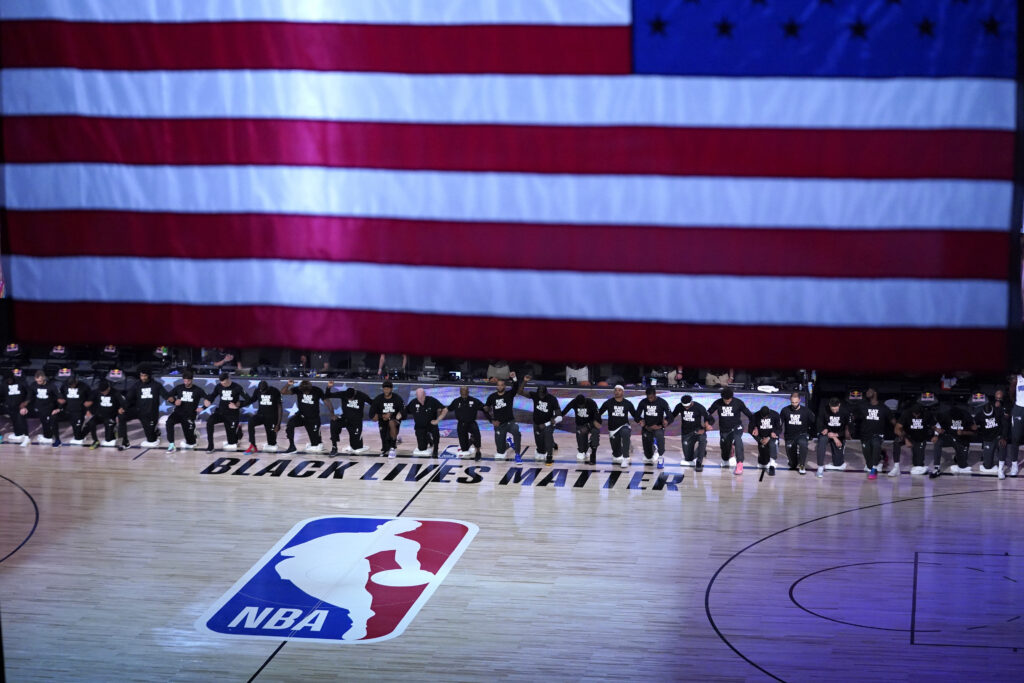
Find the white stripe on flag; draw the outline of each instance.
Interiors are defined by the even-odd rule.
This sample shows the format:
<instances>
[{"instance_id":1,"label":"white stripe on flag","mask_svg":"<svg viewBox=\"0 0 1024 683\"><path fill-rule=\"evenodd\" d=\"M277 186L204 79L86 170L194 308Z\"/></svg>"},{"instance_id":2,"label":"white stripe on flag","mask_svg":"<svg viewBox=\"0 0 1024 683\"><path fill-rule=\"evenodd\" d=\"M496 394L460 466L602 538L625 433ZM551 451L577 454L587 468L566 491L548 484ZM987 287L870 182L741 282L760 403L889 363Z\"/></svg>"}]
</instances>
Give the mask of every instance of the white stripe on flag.
<instances>
[{"instance_id":1,"label":"white stripe on flag","mask_svg":"<svg viewBox=\"0 0 1024 683\"><path fill-rule=\"evenodd\" d=\"M631 18L631 3L627 0L4 0L0 5L0 19L55 19L75 21L129 22L255 21L259 20L276 21L354 23L451 24L553 24L576 25L629 25Z\"/></svg>"},{"instance_id":2,"label":"white stripe on flag","mask_svg":"<svg viewBox=\"0 0 1024 683\"><path fill-rule=\"evenodd\" d=\"M1011 181L798 179L447 172L281 166L147 166L69 163L65 164L6 164L5 171L7 207L20 210L85 209L218 213L287 213L438 220L511 222L852 229L937 228L1007 231L1010 220L1012 185Z\"/></svg>"},{"instance_id":3,"label":"white stripe on flag","mask_svg":"<svg viewBox=\"0 0 1024 683\"><path fill-rule=\"evenodd\" d=\"M801 277L756 277L564 272L455 268L281 260L206 260L109 257L71 257L49 258L10 256L9 279L14 295L21 301L80 301L222 305L264 305L563 319L759 325L797 325L853 327L959 327L1004 328L1008 291L1006 282L969 280L824 279Z\"/></svg>"},{"instance_id":4,"label":"white stripe on flag","mask_svg":"<svg viewBox=\"0 0 1024 683\"><path fill-rule=\"evenodd\" d=\"M4 115L72 114L126 118L282 118L395 122L742 127L873 128L960 128L1013 130L1015 125L1015 82L1008 80L974 79L870 79L553 76L372 74L283 70L156 71L128 72L63 69L9 69L2 71L2 106Z\"/></svg>"}]
</instances>

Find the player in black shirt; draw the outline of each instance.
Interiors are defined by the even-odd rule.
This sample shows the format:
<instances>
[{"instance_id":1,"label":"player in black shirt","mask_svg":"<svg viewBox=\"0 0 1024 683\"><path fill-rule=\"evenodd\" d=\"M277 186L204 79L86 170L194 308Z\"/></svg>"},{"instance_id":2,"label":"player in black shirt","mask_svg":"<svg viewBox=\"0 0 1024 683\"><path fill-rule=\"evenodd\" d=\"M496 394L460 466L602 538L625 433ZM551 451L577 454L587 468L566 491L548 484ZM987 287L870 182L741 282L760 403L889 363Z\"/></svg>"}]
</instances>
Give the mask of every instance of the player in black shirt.
<instances>
[{"instance_id":1,"label":"player in black shirt","mask_svg":"<svg viewBox=\"0 0 1024 683\"><path fill-rule=\"evenodd\" d=\"M888 475L897 477L900 473L899 464L901 448L904 444L912 450L912 467L910 471L911 475L922 475L928 473L925 464L925 454L927 442L937 441L934 431L934 420L928 409L917 402L903 413L896 427L897 433L897 439L894 443L894 466Z\"/></svg>"},{"instance_id":2,"label":"player in black shirt","mask_svg":"<svg viewBox=\"0 0 1024 683\"><path fill-rule=\"evenodd\" d=\"M91 404L92 391L88 385L80 381L73 372L61 389L66 401L61 415L70 422L72 427L72 438L69 444L80 446L84 444L86 413L87 409Z\"/></svg>"},{"instance_id":3,"label":"player in black shirt","mask_svg":"<svg viewBox=\"0 0 1024 683\"><path fill-rule=\"evenodd\" d=\"M845 462L845 442L849 435L850 413L841 403L838 398L833 397L828 401L828 406L819 417L817 426L818 438L816 453L817 459L817 477L823 477L825 470L844 470L848 467ZM832 461L829 465L825 466L825 458L826 450L830 452Z\"/></svg>"},{"instance_id":4,"label":"player in black shirt","mask_svg":"<svg viewBox=\"0 0 1024 683\"><path fill-rule=\"evenodd\" d=\"M389 380L385 380L382 384L382 393L375 397L371 404L370 411L370 419L378 421L382 447L381 455L385 455L390 458L396 458L397 439L405 408L403 400L397 395L393 393L393 383Z\"/></svg>"},{"instance_id":5,"label":"player in black shirt","mask_svg":"<svg viewBox=\"0 0 1024 683\"><path fill-rule=\"evenodd\" d=\"M780 413L780 418L783 423L783 436L785 440L789 470L797 469L801 475L806 473L809 437L814 431L815 417L812 411L801 403L801 396L799 392L793 392L790 397L790 405L784 407Z\"/></svg>"},{"instance_id":6,"label":"player in black shirt","mask_svg":"<svg viewBox=\"0 0 1024 683\"><path fill-rule=\"evenodd\" d=\"M241 408L248 403L248 397L240 385L232 381L230 375L223 372L219 377L218 384L211 393L208 403L216 402L217 406L206 424L208 441L207 448L208 453L214 452L214 429L216 424L223 423L228 441L223 446L224 451L237 451L240 434L240 424Z\"/></svg>"},{"instance_id":7,"label":"player in black shirt","mask_svg":"<svg viewBox=\"0 0 1024 683\"><path fill-rule=\"evenodd\" d=\"M869 479L876 479L878 469L882 461L882 445L885 438L887 429L895 424L895 419L888 407L879 401L876 389L868 388L865 392L865 401L856 408L857 430L865 460L865 466Z\"/></svg>"},{"instance_id":8,"label":"player in black shirt","mask_svg":"<svg viewBox=\"0 0 1024 683\"><path fill-rule=\"evenodd\" d=\"M988 402L975 414L974 419L982 446L982 461L979 473L991 475L996 473L1000 479L1005 478L1005 452L1008 435L1008 420L1004 408L995 406L992 402Z\"/></svg>"},{"instance_id":9,"label":"player in black shirt","mask_svg":"<svg viewBox=\"0 0 1024 683\"><path fill-rule=\"evenodd\" d=\"M708 415L713 417L717 412L719 418L720 446L724 465L731 466L735 464L733 473L737 475L742 474L744 458L742 437L744 430L742 424L742 416L746 415L749 422L754 419L752 414L741 399L735 398L732 388L727 387L721 390L720 398L715 400L708 410ZM735 458L729 456L735 447Z\"/></svg>"},{"instance_id":10,"label":"player in black shirt","mask_svg":"<svg viewBox=\"0 0 1024 683\"><path fill-rule=\"evenodd\" d=\"M281 394L296 396L296 411L286 422L286 434L289 444L285 453L293 453L297 451L294 439L295 429L299 426L304 426L309 439L309 445L305 450L309 452L322 452L323 448L320 434L321 424L321 411L320 404L326 397L324 391L307 380L302 380L297 387L293 380L288 380ZM328 381L327 386L328 392L334 385L333 381Z\"/></svg>"},{"instance_id":11,"label":"player in black shirt","mask_svg":"<svg viewBox=\"0 0 1024 683\"><path fill-rule=\"evenodd\" d=\"M337 444L343 427L347 430L349 437L349 444L341 449L341 453L350 454L359 454L369 451L362 442L363 419L366 407L373 401L368 395L349 386L344 391L334 392L328 391L325 395L328 399L338 397L341 401L341 415L331 418L330 427L330 436L332 443L331 455L338 454Z\"/></svg>"},{"instance_id":12,"label":"player in black shirt","mask_svg":"<svg viewBox=\"0 0 1024 683\"><path fill-rule=\"evenodd\" d=\"M490 419L486 405L478 399L469 395L469 387L461 386L459 390L460 396L452 401L447 408L450 413L454 413L457 421L457 433L460 449L457 454L461 458L473 457L480 460L481 437L477 419L478 413L483 412L486 418Z\"/></svg>"},{"instance_id":13,"label":"player in black shirt","mask_svg":"<svg viewBox=\"0 0 1024 683\"><path fill-rule=\"evenodd\" d=\"M937 416L936 435L933 457L934 463L930 478L937 478L941 472L942 447L952 447L954 452L954 463L949 467L952 474L971 473L968 463L968 455L970 443L970 436L974 426L974 419L964 408L954 405L947 411L942 412Z\"/></svg>"},{"instance_id":14,"label":"player in black shirt","mask_svg":"<svg viewBox=\"0 0 1024 683\"><path fill-rule=\"evenodd\" d=\"M109 381L104 379L100 381L94 394L92 403L87 412L87 420L83 429L92 433L93 442L90 448L94 449L100 445L108 447L116 445L115 439L119 413L123 406L123 399L119 393L113 389ZM97 425L102 425L104 429L104 438L101 442L97 437Z\"/></svg>"},{"instance_id":15,"label":"player in black shirt","mask_svg":"<svg viewBox=\"0 0 1024 683\"><path fill-rule=\"evenodd\" d=\"M196 418L198 413L203 410L204 406L209 404L205 391L194 384L194 376L192 370L184 370L182 374L183 383L175 386L171 391L167 401L173 408L166 422L167 437L169 442L167 453L173 453L176 449L174 438L174 425L181 425L185 441L180 446L185 449L193 449L196 445Z\"/></svg>"},{"instance_id":16,"label":"player in black shirt","mask_svg":"<svg viewBox=\"0 0 1024 683\"><path fill-rule=\"evenodd\" d=\"M277 437L282 421L283 414L281 392L277 388L270 385L266 380L260 381L250 399L250 405L256 405L256 412L248 419L248 427L249 443L246 453L251 454L258 450L255 444L256 436L256 428L261 425L265 428L267 443L263 450L267 452L277 452Z\"/></svg>"},{"instance_id":17,"label":"player in black shirt","mask_svg":"<svg viewBox=\"0 0 1024 683\"><path fill-rule=\"evenodd\" d=\"M519 390L519 387L515 373L509 373L513 383L509 388L504 379L498 379L496 385L496 391L490 394L485 401L487 412L491 415L496 449L495 460L502 460L506 458L508 446L506 438L512 436L514 457L516 462L521 462L521 432L515 420L514 409L514 399Z\"/></svg>"},{"instance_id":18,"label":"player in black shirt","mask_svg":"<svg viewBox=\"0 0 1024 683\"><path fill-rule=\"evenodd\" d=\"M637 420L641 430L641 439L645 464L653 464L655 460L655 445L657 448L657 466L660 470L664 465L665 439L665 429L671 420L672 411L667 401L657 396L655 387L647 387L646 392L646 397L639 402L636 408Z\"/></svg>"},{"instance_id":19,"label":"player in black shirt","mask_svg":"<svg viewBox=\"0 0 1024 683\"><path fill-rule=\"evenodd\" d=\"M534 403L532 415L536 448L535 460L544 461L548 464L552 464L555 446L553 437L555 426L563 420L557 399L548 393L546 387L541 385L534 391L526 392L525 387L531 378L528 374L523 380L521 392Z\"/></svg>"},{"instance_id":20,"label":"player in black shirt","mask_svg":"<svg viewBox=\"0 0 1024 683\"><path fill-rule=\"evenodd\" d=\"M119 432L122 444L128 446L127 425L129 421L137 419L142 425L146 440L140 445L144 448L158 447L160 437L158 425L160 404L168 395L161 383L153 379L148 369L139 369L139 383L130 388L125 397L125 409L119 420Z\"/></svg>"},{"instance_id":21,"label":"player in black shirt","mask_svg":"<svg viewBox=\"0 0 1024 683\"><path fill-rule=\"evenodd\" d=\"M42 433L36 438L39 443L52 443L53 448L61 446L57 418L65 401L57 384L49 380L44 371L40 370L35 373L35 381L29 388L27 405L21 409L21 415L38 417L42 428Z\"/></svg>"},{"instance_id":22,"label":"player in black shirt","mask_svg":"<svg viewBox=\"0 0 1024 683\"><path fill-rule=\"evenodd\" d=\"M563 417L572 409L575 415L575 428L577 443L577 461L587 461L589 452L589 464L596 465L596 453L599 443L601 421L599 415L599 409L595 401L579 393L562 411Z\"/></svg>"},{"instance_id":23,"label":"player in black shirt","mask_svg":"<svg viewBox=\"0 0 1024 683\"><path fill-rule=\"evenodd\" d=\"M630 400L624 398L624 386L616 385L613 391L613 397L605 401L599 409L599 416L608 413L608 424L609 440L613 455L612 462L626 468L630 465L631 437L630 419L637 420L639 416Z\"/></svg>"},{"instance_id":24,"label":"player in black shirt","mask_svg":"<svg viewBox=\"0 0 1024 683\"><path fill-rule=\"evenodd\" d=\"M782 422L780 414L772 410L765 404L755 415L755 419L750 422L750 432L757 441L758 455L758 466L767 467L769 476L775 476L776 462L778 448L779 436L782 432Z\"/></svg>"},{"instance_id":25,"label":"player in black shirt","mask_svg":"<svg viewBox=\"0 0 1024 683\"><path fill-rule=\"evenodd\" d=\"M672 415L673 419L678 416L680 420L681 444L683 455L683 459L680 464L686 466L695 466L695 471L702 472L707 442L706 430L713 422L703 405L694 401L692 396L684 394L674 410Z\"/></svg>"},{"instance_id":26,"label":"player in black shirt","mask_svg":"<svg viewBox=\"0 0 1024 683\"><path fill-rule=\"evenodd\" d=\"M5 408L12 422L12 433L7 434L7 439L12 442L20 442L20 445L27 447L30 443L28 432L27 420L21 409L27 405L28 397L28 386L24 379L9 373L3 385L3 393Z\"/></svg>"},{"instance_id":27,"label":"player in black shirt","mask_svg":"<svg viewBox=\"0 0 1024 683\"><path fill-rule=\"evenodd\" d=\"M425 456L429 455L434 458L438 458L440 434L438 423L444 419L448 411L436 398L426 395L424 388L417 388L414 397L405 407L405 415L413 417L417 447L413 452L413 456Z\"/></svg>"}]
</instances>

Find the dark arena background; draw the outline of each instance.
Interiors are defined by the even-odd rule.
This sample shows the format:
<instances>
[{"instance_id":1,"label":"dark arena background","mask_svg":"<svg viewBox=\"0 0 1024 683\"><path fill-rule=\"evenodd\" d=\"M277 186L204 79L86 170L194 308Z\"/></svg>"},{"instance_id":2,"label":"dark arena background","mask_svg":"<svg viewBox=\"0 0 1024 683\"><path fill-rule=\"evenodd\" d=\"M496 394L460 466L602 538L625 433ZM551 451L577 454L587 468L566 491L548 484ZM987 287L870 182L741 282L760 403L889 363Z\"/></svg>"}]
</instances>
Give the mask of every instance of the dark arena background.
<instances>
[{"instance_id":1,"label":"dark arena background","mask_svg":"<svg viewBox=\"0 0 1024 683\"><path fill-rule=\"evenodd\" d=\"M819 681L1019 680L1024 660L1024 480L1020 450L1024 443L1024 97L1020 7L1012 0L0 0L0 652L0 681L541 681L584 680Z\"/></svg>"}]
</instances>

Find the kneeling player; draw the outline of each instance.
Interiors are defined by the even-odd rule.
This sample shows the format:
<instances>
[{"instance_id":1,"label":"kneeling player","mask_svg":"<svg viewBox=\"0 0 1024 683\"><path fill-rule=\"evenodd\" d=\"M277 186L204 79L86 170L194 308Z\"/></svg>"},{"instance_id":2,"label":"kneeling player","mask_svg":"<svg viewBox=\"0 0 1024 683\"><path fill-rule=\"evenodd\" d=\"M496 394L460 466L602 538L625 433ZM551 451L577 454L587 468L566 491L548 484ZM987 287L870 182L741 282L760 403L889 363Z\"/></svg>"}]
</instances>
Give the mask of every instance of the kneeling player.
<instances>
[{"instance_id":1,"label":"kneeling player","mask_svg":"<svg viewBox=\"0 0 1024 683\"><path fill-rule=\"evenodd\" d=\"M600 429L601 424L598 407L595 401L580 394L561 411L564 417L570 409L574 411L575 419L575 428L577 443L577 461L587 461L589 449L589 464L596 465L596 451L599 445Z\"/></svg>"},{"instance_id":2,"label":"kneeling player","mask_svg":"<svg viewBox=\"0 0 1024 683\"><path fill-rule=\"evenodd\" d=\"M88 418L83 429L92 433L93 442L90 448L94 449L98 446L112 447L116 445L116 436L119 414L123 406L123 400L119 393L112 388L108 380L103 379L99 382L96 393L87 414ZM97 428L100 424L104 428L104 439L101 441L97 439Z\"/></svg>"},{"instance_id":3,"label":"kneeling player","mask_svg":"<svg viewBox=\"0 0 1024 683\"><path fill-rule=\"evenodd\" d=\"M373 401L368 395L349 386L345 391L335 392L329 391L324 395L328 398L337 397L341 398L341 415L331 419L330 426L330 436L332 444L331 455L337 455L339 450L337 446L342 428L346 429L349 439L349 444L341 449L341 453L352 454L360 454L369 450L364 445L362 440L363 420L366 406Z\"/></svg>"},{"instance_id":4,"label":"kneeling player","mask_svg":"<svg viewBox=\"0 0 1024 683\"><path fill-rule=\"evenodd\" d=\"M466 385L459 388L460 395L449 404L448 411L454 413L457 421L457 433L460 449L457 454L460 458L468 458L472 457L479 460L481 456L481 438L477 419L478 413L483 412L486 418L490 419L487 413L486 407L482 401L469 395L469 389Z\"/></svg>"},{"instance_id":5,"label":"kneeling player","mask_svg":"<svg viewBox=\"0 0 1024 683\"><path fill-rule=\"evenodd\" d=\"M758 455L758 466L767 467L769 476L775 476L776 463L779 435L782 431L782 421L779 413L772 410L765 404L755 415L755 419L750 424L750 432L757 441Z\"/></svg>"},{"instance_id":6,"label":"kneeling player","mask_svg":"<svg viewBox=\"0 0 1024 683\"><path fill-rule=\"evenodd\" d=\"M656 462L658 469L664 468L665 439L665 429L669 423L671 414L671 409L666 401L656 395L656 389L649 386L646 390L646 397L639 402L636 410L641 430L641 438L644 457L644 463L648 465ZM655 446L658 450L655 457Z\"/></svg>"},{"instance_id":7,"label":"kneeling player","mask_svg":"<svg viewBox=\"0 0 1024 683\"><path fill-rule=\"evenodd\" d=\"M398 435L404 411L404 402L400 397L393 393L393 383L389 380L382 382L382 393L375 397L370 408L370 419L378 421L382 446L381 455L394 459L397 455L397 449Z\"/></svg>"},{"instance_id":8,"label":"kneeling player","mask_svg":"<svg viewBox=\"0 0 1024 683\"><path fill-rule=\"evenodd\" d=\"M297 451L294 439L295 429L299 426L305 426L310 444L305 451L318 453L323 451L320 432L321 425L320 404L325 398L323 390L315 386L308 380L302 380L296 388L293 380L288 380L282 394L287 395L295 395L297 412L289 418L286 424L286 434L289 444L286 453L293 453ZM327 382L328 391L333 388L334 382Z\"/></svg>"},{"instance_id":9,"label":"kneeling player","mask_svg":"<svg viewBox=\"0 0 1024 683\"><path fill-rule=\"evenodd\" d=\"M184 437L181 447L185 449L193 449L196 445L196 418L198 413L202 411L207 401L207 397L204 391L194 384L194 376L192 370L184 370L182 374L182 384L177 385L171 390L167 402L173 406L172 411L166 422L167 437L169 442L167 453L173 453L176 449L174 434L174 425L181 425Z\"/></svg>"},{"instance_id":10,"label":"kneeling player","mask_svg":"<svg viewBox=\"0 0 1024 683\"><path fill-rule=\"evenodd\" d=\"M413 456L424 456L429 455L434 458L438 458L440 434L438 424L446 417L448 410L436 398L426 395L424 388L416 388L415 397L406 405L405 414L413 416L415 436L417 441L417 447L413 452Z\"/></svg>"},{"instance_id":11,"label":"kneeling player","mask_svg":"<svg viewBox=\"0 0 1024 683\"><path fill-rule=\"evenodd\" d=\"M815 417L812 411L801 403L801 396L799 392L792 392L790 399L790 404L782 409L780 415L783 425L788 464L790 470L796 469L802 475L806 474L806 468L809 439L814 429Z\"/></svg>"},{"instance_id":12,"label":"kneeling player","mask_svg":"<svg viewBox=\"0 0 1024 683\"><path fill-rule=\"evenodd\" d=\"M691 395L684 395L674 410L672 417L680 416L681 445L683 456L680 464L684 466L693 466L697 472L703 471L703 463L706 453L707 438L706 433L707 427L712 424L712 420L703 405L694 401Z\"/></svg>"},{"instance_id":13,"label":"kneeling player","mask_svg":"<svg viewBox=\"0 0 1024 683\"><path fill-rule=\"evenodd\" d=\"M255 431L257 427L261 425L265 428L267 442L264 448L265 452L277 452L277 434L280 428L283 415L281 393L277 388L270 385L266 380L261 380L251 398L251 404L256 406L256 412L249 418L248 425L249 444L246 453L251 454L257 451Z\"/></svg>"}]
</instances>

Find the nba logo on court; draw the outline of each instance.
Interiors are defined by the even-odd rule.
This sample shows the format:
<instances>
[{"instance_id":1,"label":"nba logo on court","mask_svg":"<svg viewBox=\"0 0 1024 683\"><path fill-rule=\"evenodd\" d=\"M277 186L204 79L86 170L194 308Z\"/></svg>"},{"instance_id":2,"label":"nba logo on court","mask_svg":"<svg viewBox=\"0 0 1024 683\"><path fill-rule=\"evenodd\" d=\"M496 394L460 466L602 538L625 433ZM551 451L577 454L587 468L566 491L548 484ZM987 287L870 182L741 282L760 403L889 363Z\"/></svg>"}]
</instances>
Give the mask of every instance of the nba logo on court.
<instances>
[{"instance_id":1,"label":"nba logo on court","mask_svg":"<svg viewBox=\"0 0 1024 683\"><path fill-rule=\"evenodd\" d=\"M384 641L401 634L450 570L478 530L474 524L453 520L332 516L306 520L297 524L196 623L198 627L215 633L286 640L349 643Z\"/></svg>"}]
</instances>

